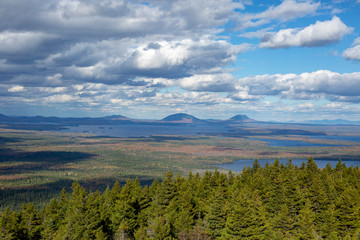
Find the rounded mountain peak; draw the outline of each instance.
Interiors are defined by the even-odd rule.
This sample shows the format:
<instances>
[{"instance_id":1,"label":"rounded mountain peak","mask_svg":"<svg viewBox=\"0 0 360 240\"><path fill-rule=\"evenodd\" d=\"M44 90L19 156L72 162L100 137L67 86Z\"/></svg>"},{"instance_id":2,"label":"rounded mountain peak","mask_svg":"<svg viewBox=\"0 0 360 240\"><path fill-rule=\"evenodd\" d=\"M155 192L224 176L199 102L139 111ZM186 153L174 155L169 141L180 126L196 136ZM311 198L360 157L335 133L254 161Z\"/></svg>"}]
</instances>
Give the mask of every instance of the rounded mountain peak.
<instances>
[{"instance_id":1,"label":"rounded mountain peak","mask_svg":"<svg viewBox=\"0 0 360 240\"><path fill-rule=\"evenodd\" d=\"M162 121L173 122L189 123L198 121L202 121L201 120L191 115L184 113L176 113L178 114L173 114L166 117L162 119Z\"/></svg>"},{"instance_id":2,"label":"rounded mountain peak","mask_svg":"<svg viewBox=\"0 0 360 240\"><path fill-rule=\"evenodd\" d=\"M230 119L230 120L237 121L249 120L250 118L246 115L242 115L240 114L235 116L231 118Z\"/></svg>"}]
</instances>

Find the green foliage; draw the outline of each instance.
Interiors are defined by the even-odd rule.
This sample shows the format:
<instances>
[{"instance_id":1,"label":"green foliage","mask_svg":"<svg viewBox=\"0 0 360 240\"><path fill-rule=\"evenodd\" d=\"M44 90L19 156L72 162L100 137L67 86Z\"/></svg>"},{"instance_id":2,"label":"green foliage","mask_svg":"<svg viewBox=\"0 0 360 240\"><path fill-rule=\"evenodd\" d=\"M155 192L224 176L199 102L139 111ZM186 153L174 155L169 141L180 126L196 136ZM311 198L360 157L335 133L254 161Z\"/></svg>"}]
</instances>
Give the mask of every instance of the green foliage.
<instances>
[{"instance_id":1,"label":"green foliage","mask_svg":"<svg viewBox=\"0 0 360 240\"><path fill-rule=\"evenodd\" d=\"M77 182L73 183L70 194L63 190L58 199L53 199L38 211L32 203L26 204L18 211L13 211L8 208L0 212L0 239L175 239L334 239L359 239L360 227L360 168L345 167L340 161L334 169L329 166L320 170L310 158L301 168L294 167L290 161L284 166L277 161L262 168L256 161L252 168L248 168L238 175L231 173L225 174L218 171L204 173L203 175L190 173L187 179L179 174L175 177L169 170L161 182L155 181L148 187L143 187L138 179L126 181L122 187L117 181L112 188L108 187L103 193L88 191Z\"/></svg>"}]
</instances>

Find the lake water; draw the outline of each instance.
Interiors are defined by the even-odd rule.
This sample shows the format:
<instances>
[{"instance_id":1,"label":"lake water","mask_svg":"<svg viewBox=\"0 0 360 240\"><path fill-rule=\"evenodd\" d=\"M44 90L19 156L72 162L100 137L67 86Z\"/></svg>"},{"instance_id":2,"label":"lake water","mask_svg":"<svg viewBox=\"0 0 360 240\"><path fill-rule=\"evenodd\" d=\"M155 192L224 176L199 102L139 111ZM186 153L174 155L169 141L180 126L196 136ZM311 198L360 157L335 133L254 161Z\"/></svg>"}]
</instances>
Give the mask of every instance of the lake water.
<instances>
[{"instance_id":1,"label":"lake water","mask_svg":"<svg viewBox=\"0 0 360 240\"><path fill-rule=\"evenodd\" d=\"M232 163L230 163L215 165L217 167L222 168L233 171L241 171L246 167L252 167L254 160L255 159L246 159L244 160L236 160ZM331 166L334 168L338 162L338 160L318 160L314 159L315 162L319 168L325 168L328 163L330 162ZM294 165L295 165L299 167L301 166L303 162L307 163L307 159L292 159L293 166ZM360 161L356 161L353 160L349 161L342 161L346 166L350 167L351 165L355 166L359 166L360 165ZM265 166L268 161L270 165L271 164L276 160L262 159L258 159L259 163L263 168ZM284 164L285 165L288 161L288 159L279 159L279 162Z\"/></svg>"}]
</instances>

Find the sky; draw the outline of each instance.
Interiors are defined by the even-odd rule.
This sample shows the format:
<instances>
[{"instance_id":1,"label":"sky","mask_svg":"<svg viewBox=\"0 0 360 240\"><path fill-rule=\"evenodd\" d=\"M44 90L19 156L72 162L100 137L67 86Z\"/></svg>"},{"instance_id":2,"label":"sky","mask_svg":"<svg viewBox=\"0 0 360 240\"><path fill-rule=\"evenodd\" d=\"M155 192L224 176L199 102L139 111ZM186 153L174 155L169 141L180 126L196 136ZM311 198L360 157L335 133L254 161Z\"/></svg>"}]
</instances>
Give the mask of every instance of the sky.
<instances>
[{"instance_id":1,"label":"sky","mask_svg":"<svg viewBox=\"0 0 360 240\"><path fill-rule=\"evenodd\" d=\"M160 119L170 114L185 112L200 118L227 119L238 114L245 114L254 119L266 121L298 121L332 119L360 120L360 0L334 0L324 1L290 0L279 1L233 0L127 0L0 0L0 113L7 115L78 117L94 117L116 115L145 119Z\"/></svg>"}]
</instances>

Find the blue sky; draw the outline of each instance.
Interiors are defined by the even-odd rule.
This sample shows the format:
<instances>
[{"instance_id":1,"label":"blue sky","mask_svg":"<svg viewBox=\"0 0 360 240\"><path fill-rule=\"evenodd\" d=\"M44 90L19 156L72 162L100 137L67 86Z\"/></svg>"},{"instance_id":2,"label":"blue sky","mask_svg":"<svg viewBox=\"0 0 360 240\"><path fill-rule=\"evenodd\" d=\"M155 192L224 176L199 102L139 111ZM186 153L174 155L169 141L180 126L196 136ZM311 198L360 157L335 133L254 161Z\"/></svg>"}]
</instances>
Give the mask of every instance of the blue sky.
<instances>
[{"instance_id":1,"label":"blue sky","mask_svg":"<svg viewBox=\"0 0 360 240\"><path fill-rule=\"evenodd\" d=\"M225 119L237 114L245 114L255 119L269 121L301 121L323 119L337 119L360 120L360 0L309 1L305 0L265 1L238 0L179 0L127 1L105 0L28 0L1 0L0 8L0 113L10 115L76 116L102 116L119 114L134 118L159 119L176 112L186 112L200 118L212 118Z\"/></svg>"}]
</instances>

